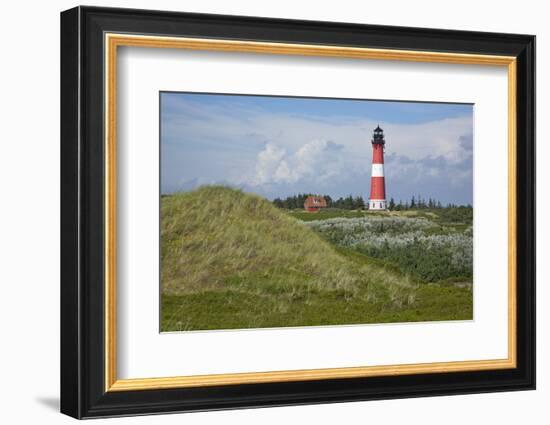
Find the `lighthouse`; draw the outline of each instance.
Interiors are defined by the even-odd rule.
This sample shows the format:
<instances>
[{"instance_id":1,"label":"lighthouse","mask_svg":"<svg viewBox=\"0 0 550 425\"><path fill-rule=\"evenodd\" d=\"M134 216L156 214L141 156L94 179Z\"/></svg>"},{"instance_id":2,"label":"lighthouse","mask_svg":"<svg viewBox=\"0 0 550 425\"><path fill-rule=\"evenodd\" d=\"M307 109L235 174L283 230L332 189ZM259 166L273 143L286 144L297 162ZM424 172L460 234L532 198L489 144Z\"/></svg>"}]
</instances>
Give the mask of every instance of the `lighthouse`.
<instances>
[{"instance_id":1,"label":"lighthouse","mask_svg":"<svg viewBox=\"0 0 550 425\"><path fill-rule=\"evenodd\" d=\"M384 167L384 157L385 141L383 131L378 125L373 133L373 137L371 141L373 150L371 178L371 188L369 202L369 210L386 210L387 205L386 202L385 188Z\"/></svg>"}]
</instances>

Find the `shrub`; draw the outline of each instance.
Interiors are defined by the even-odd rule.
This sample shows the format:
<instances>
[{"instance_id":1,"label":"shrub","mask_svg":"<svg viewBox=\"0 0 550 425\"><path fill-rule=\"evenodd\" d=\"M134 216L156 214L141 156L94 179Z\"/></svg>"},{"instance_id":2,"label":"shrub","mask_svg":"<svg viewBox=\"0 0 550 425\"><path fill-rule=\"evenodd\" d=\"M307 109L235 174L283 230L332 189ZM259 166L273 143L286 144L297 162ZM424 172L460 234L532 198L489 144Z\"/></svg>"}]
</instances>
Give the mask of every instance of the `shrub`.
<instances>
[{"instance_id":1,"label":"shrub","mask_svg":"<svg viewBox=\"0 0 550 425\"><path fill-rule=\"evenodd\" d=\"M309 227L315 230L331 242L344 247L351 248L366 255L397 264L404 271L410 273L418 279L425 282L435 282L457 276L472 277L473 251L472 228L468 227L462 233L451 228L437 224L425 218L389 217L362 217L360 218L336 218L305 223Z\"/></svg>"}]
</instances>

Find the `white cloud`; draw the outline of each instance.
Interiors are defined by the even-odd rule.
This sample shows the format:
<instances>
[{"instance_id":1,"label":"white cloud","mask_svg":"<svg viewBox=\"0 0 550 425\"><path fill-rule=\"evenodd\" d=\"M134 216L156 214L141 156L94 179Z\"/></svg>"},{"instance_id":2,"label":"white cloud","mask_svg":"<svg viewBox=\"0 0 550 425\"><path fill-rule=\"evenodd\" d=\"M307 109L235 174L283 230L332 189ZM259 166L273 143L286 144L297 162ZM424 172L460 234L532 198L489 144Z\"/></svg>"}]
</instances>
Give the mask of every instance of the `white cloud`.
<instances>
[{"instance_id":1,"label":"white cloud","mask_svg":"<svg viewBox=\"0 0 550 425\"><path fill-rule=\"evenodd\" d=\"M273 176L280 174L282 166L281 162L284 162L284 158L286 153L285 149L271 143L267 143L264 150L259 153L257 157L256 168L256 173L254 179L249 183L259 185L269 183L273 180Z\"/></svg>"},{"instance_id":2,"label":"white cloud","mask_svg":"<svg viewBox=\"0 0 550 425\"><path fill-rule=\"evenodd\" d=\"M257 156L255 175L246 182L254 186L265 184L294 183L304 179L311 179L322 180L337 176L341 171L342 160L339 152L341 146L326 140L314 140L304 144L295 152L287 153L286 149L273 143L266 143L265 147Z\"/></svg>"}]
</instances>

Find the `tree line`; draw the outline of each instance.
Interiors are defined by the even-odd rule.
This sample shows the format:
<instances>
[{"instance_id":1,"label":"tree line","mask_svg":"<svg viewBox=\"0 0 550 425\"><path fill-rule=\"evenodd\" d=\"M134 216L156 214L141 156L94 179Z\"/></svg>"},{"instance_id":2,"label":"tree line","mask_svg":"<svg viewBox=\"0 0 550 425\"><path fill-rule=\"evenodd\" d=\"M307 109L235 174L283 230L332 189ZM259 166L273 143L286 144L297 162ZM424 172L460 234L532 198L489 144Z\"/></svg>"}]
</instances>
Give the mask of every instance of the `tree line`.
<instances>
[{"instance_id":1,"label":"tree line","mask_svg":"<svg viewBox=\"0 0 550 425\"><path fill-rule=\"evenodd\" d=\"M410 201L404 201L400 200L397 202L391 197L388 203L388 209L393 210L400 211L398 210L421 209L432 209L455 208L471 208L471 204L465 205L451 203L443 204L439 201L430 197L426 199L419 195L415 196L412 196Z\"/></svg>"},{"instance_id":2,"label":"tree line","mask_svg":"<svg viewBox=\"0 0 550 425\"><path fill-rule=\"evenodd\" d=\"M361 209L365 208L365 202L362 196L354 197L350 195L347 197L341 197L337 199L333 199L330 195L308 194L296 194L298 195L289 196L283 199L279 198L275 198L273 201L274 205L280 208L289 209L303 209L305 200L310 196L322 196L326 201L329 208L347 209L348 210Z\"/></svg>"},{"instance_id":3,"label":"tree line","mask_svg":"<svg viewBox=\"0 0 550 425\"><path fill-rule=\"evenodd\" d=\"M333 208L349 210L353 210L364 209L367 204L362 196L350 196L334 199L329 195L308 194L304 193L290 196L283 198L278 197L273 200L273 204L279 208L288 209L304 209L304 203L308 196L321 196L326 200L328 208ZM410 200L403 201L399 200L397 203L392 197L388 202L388 209L397 211L415 209L424 209L463 208L471 208L471 205L460 205L452 203L443 204L439 201L432 198L426 199L419 195L412 196Z\"/></svg>"}]
</instances>

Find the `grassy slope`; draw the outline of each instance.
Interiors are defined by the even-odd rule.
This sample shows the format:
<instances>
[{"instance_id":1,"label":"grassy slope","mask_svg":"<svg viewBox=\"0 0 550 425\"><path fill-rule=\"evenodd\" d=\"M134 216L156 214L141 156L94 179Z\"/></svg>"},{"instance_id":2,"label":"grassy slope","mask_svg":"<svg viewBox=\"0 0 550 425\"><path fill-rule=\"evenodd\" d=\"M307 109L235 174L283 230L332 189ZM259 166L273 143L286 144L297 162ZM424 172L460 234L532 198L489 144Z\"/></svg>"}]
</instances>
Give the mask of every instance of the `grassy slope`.
<instances>
[{"instance_id":1,"label":"grassy slope","mask_svg":"<svg viewBox=\"0 0 550 425\"><path fill-rule=\"evenodd\" d=\"M363 256L335 248L312 231L262 198L224 187L210 186L190 192L162 198L161 250L162 314L161 327L163 331L341 324L423 320L471 319L471 290L448 285L416 286L411 284L408 278Z\"/></svg>"}]
</instances>

